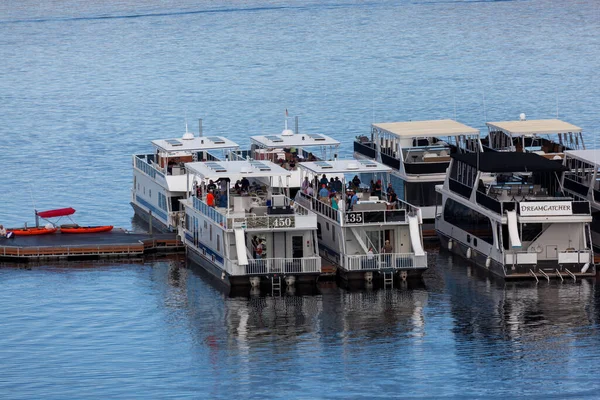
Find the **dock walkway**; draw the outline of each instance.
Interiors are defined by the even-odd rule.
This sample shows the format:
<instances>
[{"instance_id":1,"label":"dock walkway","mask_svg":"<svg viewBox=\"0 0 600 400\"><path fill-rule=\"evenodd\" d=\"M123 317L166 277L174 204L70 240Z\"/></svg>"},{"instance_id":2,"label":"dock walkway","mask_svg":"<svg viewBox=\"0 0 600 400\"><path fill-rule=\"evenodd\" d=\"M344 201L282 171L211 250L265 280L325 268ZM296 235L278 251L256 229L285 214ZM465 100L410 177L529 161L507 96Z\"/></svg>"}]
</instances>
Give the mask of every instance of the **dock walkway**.
<instances>
[{"instance_id":1,"label":"dock walkway","mask_svg":"<svg viewBox=\"0 0 600 400\"><path fill-rule=\"evenodd\" d=\"M23 261L49 259L90 259L114 257L130 257L159 252L176 252L184 250L184 246L176 237L175 233L161 234L152 234L126 231L122 229L114 229L113 231L101 233L77 234L64 234L58 233L35 236L18 236L13 239L0 239L0 260L18 260Z\"/></svg>"}]
</instances>

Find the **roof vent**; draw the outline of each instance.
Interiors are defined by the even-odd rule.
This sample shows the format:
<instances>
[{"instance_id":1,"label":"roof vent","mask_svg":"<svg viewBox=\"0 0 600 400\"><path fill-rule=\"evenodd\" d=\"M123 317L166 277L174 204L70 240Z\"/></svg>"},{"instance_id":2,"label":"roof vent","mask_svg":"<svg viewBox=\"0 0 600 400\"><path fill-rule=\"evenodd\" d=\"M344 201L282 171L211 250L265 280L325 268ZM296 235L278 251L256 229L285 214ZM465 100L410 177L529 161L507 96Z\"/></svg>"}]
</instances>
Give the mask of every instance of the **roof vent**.
<instances>
[{"instance_id":1,"label":"roof vent","mask_svg":"<svg viewBox=\"0 0 600 400\"><path fill-rule=\"evenodd\" d=\"M293 130L289 129L284 129L281 134L283 136L293 136L294 134Z\"/></svg>"},{"instance_id":2,"label":"roof vent","mask_svg":"<svg viewBox=\"0 0 600 400\"><path fill-rule=\"evenodd\" d=\"M526 115L525 113L521 113L519 116L520 121L526 121Z\"/></svg>"},{"instance_id":3,"label":"roof vent","mask_svg":"<svg viewBox=\"0 0 600 400\"><path fill-rule=\"evenodd\" d=\"M350 170L354 170L359 169L359 165L356 163L350 163L347 165L347 169Z\"/></svg>"}]
</instances>

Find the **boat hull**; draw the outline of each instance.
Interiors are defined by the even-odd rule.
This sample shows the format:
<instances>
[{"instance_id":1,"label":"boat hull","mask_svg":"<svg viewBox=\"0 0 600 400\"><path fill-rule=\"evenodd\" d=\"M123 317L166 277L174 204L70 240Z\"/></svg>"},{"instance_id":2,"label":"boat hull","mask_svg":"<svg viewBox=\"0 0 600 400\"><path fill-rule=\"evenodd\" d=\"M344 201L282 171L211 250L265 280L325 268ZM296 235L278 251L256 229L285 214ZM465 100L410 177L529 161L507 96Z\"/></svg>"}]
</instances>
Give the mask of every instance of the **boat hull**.
<instances>
[{"instance_id":1,"label":"boat hull","mask_svg":"<svg viewBox=\"0 0 600 400\"><path fill-rule=\"evenodd\" d=\"M441 251L446 250L464 259L466 263L472 264L493 275L499 278L507 280L519 279L532 280L536 279L529 271L543 269L550 278L560 278L556 273L557 268L560 271L564 279L570 279L566 270L568 270L575 276L579 278L590 278L595 277L596 273L594 265L587 272L582 274L580 266L570 265L561 267L557 263L549 262L540 262L536 267L532 266L524 266L520 265L509 269L507 274L504 264L490 258L489 261L487 256L473 249L472 247L458 241L437 230L440 241L440 247ZM452 238L452 245L449 249L449 242ZM538 279L544 275L536 274ZM471 248L470 257L466 256Z\"/></svg>"},{"instance_id":2,"label":"boat hull","mask_svg":"<svg viewBox=\"0 0 600 400\"><path fill-rule=\"evenodd\" d=\"M151 214L134 203L132 202L130 203L134 211L135 215L137 216L145 222L152 225L152 229L162 233L169 233L174 230L171 229L161 221L154 217L150 215Z\"/></svg>"}]
</instances>

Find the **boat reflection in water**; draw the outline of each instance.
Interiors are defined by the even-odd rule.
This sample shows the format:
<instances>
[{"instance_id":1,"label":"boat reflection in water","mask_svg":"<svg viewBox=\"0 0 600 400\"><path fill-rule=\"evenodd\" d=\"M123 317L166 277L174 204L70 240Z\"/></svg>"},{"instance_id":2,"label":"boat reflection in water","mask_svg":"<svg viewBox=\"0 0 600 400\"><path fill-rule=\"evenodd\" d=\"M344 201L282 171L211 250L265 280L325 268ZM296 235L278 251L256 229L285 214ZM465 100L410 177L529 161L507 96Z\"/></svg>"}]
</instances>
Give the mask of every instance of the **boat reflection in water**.
<instances>
[{"instance_id":1,"label":"boat reflection in water","mask_svg":"<svg viewBox=\"0 0 600 400\"><path fill-rule=\"evenodd\" d=\"M483 339L481 345L505 346L504 357L522 357L519 353L531 345L530 351L537 351L570 347L567 343L579 340L577 332L583 328L588 328L598 320L597 309L594 299L596 281L591 279L535 282L527 281L513 282L495 278L486 272L443 250L438 256L437 264L446 266L439 273L445 284L445 290L450 297L449 302L454 323L453 331L459 341L477 342ZM558 353L550 352L545 356L560 357Z\"/></svg>"}]
</instances>

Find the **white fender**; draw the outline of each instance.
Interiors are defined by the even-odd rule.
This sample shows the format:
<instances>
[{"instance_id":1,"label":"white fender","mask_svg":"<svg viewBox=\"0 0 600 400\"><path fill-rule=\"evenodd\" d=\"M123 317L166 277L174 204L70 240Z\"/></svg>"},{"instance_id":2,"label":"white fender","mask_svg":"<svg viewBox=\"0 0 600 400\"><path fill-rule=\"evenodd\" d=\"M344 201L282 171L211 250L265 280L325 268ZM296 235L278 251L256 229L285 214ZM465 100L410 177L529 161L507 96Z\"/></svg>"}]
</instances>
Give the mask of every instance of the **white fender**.
<instances>
[{"instance_id":1,"label":"white fender","mask_svg":"<svg viewBox=\"0 0 600 400\"><path fill-rule=\"evenodd\" d=\"M466 258L469 259L471 258L472 252L471 248L468 248L466 252Z\"/></svg>"},{"instance_id":2,"label":"white fender","mask_svg":"<svg viewBox=\"0 0 600 400\"><path fill-rule=\"evenodd\" d=\"M486 260L485 264L486 268L489 268L491 264L491 257L488 257Z\"/></svg>"},{"instance_id":3,"label":"white fender","mask_svg":"<svg viewBox=\"0 0 600 400\"><path fill-rule=\"evenodd\" d=\"M582 267L581 272L582 273L586 273L589 268L590 264L591 263L587 263Z\"/></svg>"},{"instance_id":4,"label":"white fender","mask_svg":"<svg viewBox=\"0 0 600 400\"><path fill-rule=\"evenodd\" d=\"M452 239L449 239L448 244L448 250L452 250L453 246L453 242Z\"/></svg>"}]
</instances>

